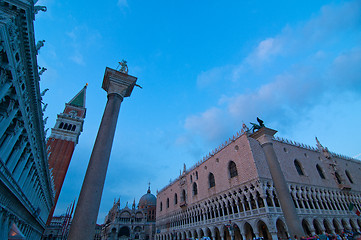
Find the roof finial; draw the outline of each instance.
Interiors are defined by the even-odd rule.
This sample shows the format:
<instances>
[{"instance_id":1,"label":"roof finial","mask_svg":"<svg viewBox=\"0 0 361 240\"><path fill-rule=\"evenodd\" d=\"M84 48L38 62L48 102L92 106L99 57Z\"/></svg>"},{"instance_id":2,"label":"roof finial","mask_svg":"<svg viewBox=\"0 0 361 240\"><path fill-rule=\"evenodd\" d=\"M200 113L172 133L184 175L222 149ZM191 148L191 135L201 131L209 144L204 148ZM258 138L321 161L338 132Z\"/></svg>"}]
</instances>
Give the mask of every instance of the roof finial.
<instances>
[{"instance_id":1,"label":"roof finial","mask_svg":"<svg viewBox=\"0 0 361 240\"><path fill-rule=\"evenodd\" d=\"M150 186L150 184L152 183L148 182L148 186L149 184L147 193L151 193Z\"/></svg>"}]
</instances>

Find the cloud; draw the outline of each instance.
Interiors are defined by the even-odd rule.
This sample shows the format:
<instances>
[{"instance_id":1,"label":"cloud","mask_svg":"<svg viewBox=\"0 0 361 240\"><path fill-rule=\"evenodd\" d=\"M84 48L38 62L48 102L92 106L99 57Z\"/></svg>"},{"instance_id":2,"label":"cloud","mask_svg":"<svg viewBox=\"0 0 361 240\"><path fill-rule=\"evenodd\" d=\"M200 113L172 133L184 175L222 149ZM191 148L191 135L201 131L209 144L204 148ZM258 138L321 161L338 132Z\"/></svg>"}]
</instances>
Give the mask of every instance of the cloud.
<instances>
[{"instance_id":1,"label":"cloud","mask_svg":"<svg viewBox=\"0 0 361 240\"><path fill-rule=\"evenodd\" d=\"M86 65L85 56L89 51L91 49L99 45L99 42L101 42L101 36L97 30L91 29L86 25L78 25L68 32L65 34L68 36L69 42L69 48L71 49L69 59L75 63L79 65L84 66Z\"/></svg>"},{"instance_id":2,"label":"cloud","mask_svg":"<svg viewBox=\"0 0 361 240\"><path fill-rule=\"evenodd\" d=\"M211 106L206 110L196 115L188 116L184 122L185 131L194 133L202 137L207 141L221 139L233 129L239 129L242 121L248 122L253 121L258 116L277 127L286 127L305 118L308 111L318 105L323 103L326 98L334 94L341 95L351 91L361 96L361 70L359 66L361 61L361 43L356 40L361 38L361 19L360 14L361 4L358 0L337 5L331 4L322 7L319 14L306 21L293 26L288 25L277 35L268 37L258 43L250 53L237 64L221 66L199 73L197 80L198 86L211 88L221 81L231 81L241 83L237 86L235 83L231 93L226 96L218 96L219 101L217 106Z\"/></svg>"},{"instance_id":3,"label":"cloud","mask_svg":"<svg viewBox=\"0 0 361 240\"><path fill-rule=\"evenodd\" d=\"M125 10L123 9L128 8L128 4L127 0L119 0L117 1L117 5L120 9Z\"/></svg>"}]
</instances>

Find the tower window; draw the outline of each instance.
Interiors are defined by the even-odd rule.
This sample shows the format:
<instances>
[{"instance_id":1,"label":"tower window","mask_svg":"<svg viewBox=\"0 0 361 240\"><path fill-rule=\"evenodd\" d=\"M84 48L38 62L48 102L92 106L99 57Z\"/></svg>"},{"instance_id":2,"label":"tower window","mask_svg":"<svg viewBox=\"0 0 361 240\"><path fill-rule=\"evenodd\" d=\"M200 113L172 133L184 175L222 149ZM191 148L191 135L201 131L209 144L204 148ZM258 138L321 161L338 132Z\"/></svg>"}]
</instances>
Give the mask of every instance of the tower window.
<instances>
[{"instance_id":1,"label":"tower window","mask_svg":"<svg viewBox=\"0 0 361 240\"><path fill-rule=\"evenodd\" d=\"M72 124L69 124L67 130L71 130L72 126Z\"/></svg>"},{"instance_id":2,"label":"tower window","mask_svg":"<svg viewBox=\"0 0 361 240\"><path fill-rule=\"evenodd\" d=\"M232 178L236 176L238 176L237 168L235 163L232 161L230 161L228 166L229 174L230 178Z\"/></svg>"},{"instance_id":3,"label":"tower window","mask_svg":"<svg viewBox=\"0 0 361 240\"><path fill-rule=\"evenodd\" d=\"M64 124L62 121L59 126L59 128L63 128Z\"/></svg>"},{"instance_id":4,"label":"tower window","mask_svg":"<svg viewBox=\"0 0 361 240\"><path fill-rule=\"evenodd\" d=\"M67 129L68 128L68 124L66 123L65 122L63 129Z\"/></svg>"},{"instance_id":5,"label":"tower window","mask_svg":"<svg viewBox=\"0 0 361 240\"><path fill-rule=\"evenodd\" d=\"M71 131L75 131L76 127L76 125L73 125Z\"/></svg>"}]
</instances>

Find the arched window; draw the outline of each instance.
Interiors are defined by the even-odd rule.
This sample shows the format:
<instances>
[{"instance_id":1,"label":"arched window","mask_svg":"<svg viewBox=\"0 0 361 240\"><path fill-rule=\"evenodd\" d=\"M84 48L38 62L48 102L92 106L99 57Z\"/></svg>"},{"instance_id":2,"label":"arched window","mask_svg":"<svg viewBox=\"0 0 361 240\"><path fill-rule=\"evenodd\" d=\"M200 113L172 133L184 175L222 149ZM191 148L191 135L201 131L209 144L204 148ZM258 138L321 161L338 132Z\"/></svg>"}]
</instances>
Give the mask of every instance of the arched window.
<instances>
[{"instance_id":1,"label":"arched window","mask_svg":"<svg viewBox=\"0 0 361 240\"><path fill-rule=\"evenodd\" d=\"M59 126L59 128L63 128L64 123L62 121Z\"/></svg>"},{"instance_id":2,"label":"arched window","mask_svg":"<svg viewBox=\"0 0 361 240\"><path fill-rule=\"evenodd\" d=\"M76 125L73 125L71 131L75 131L76 127Z\"/></svg>"},{"instance_id":3,"label":"arched window","mask_svg":"<svg viewBox=\"0 0 361 240\"><path fill-rule=\"evenodd\" d=\"M208 179L209 183L209 188L211 188L215 186L215 181L214 174L213 173L209 173Z\"/></svg>"},{"instance_id":4,"label":"arched window","mask_svg":"<svg viewBox=\"0 0 361 240\"><path fill-rule=\"evenodd\" d=\"M63 129L67 129L68 128L68 124L66 123L65 122Z\"/></svg>"},{"instance_id":5,"label":"arched window","mask_svg":"<svg viewBox=\"0 0 361 240\"><path fill-rule=\"evenodd\" d=\"M302 169L301 165L298 160L295 160L294 163L296 169L298 173L298 174L303 176L304 174L303 170Z\"/></svg>"},{"instance_id":6,"label":"arched window","mask_svg":"<svg viewBox=\"0 0 361 240\"><path fill-rule=\"evenodd\" d=\"M174 199L174 204L176 205L178 202L177 192L176 194L175 192Z\"/></svg>"},{"instance_id":7,"label":"arched window","mask_svg":"<svg viewBox=\"0 0 361 240\"><path fill-rule=\"evenodd\" d=\"M335 176L338 183L339 184L343 183L342 182L340 176L337 172L335 172Z\"/></svg>"},{"instance_id":8,"label":"arched window","mask_svg":"<svg viewBox=\"0 0 361 240\"><path fill-rule=\"evenodd\" d=\"M345 173L351 184L352 183L353 185L353 181L349 172L347 171L349 170L345 170Z\"/></svg>"},{"instance_id":9,"label":"arched window","mask_svg":"<svg viewBox=\"0 0 361 240\"><path fill-rule=\"evenodd\" d=\"M238 174L237 170L236 165L233 161L230 161L228 166L229 174L230 178L232 178L236 176L238 176Z\"/></svg>"},{"instance_id":10,"label":"arched window","mask_svg":"<svg viewBox=\"0 0 361 240\"><path fill-rule=\"evenodd\" d=\"M194 181L193 186L193 195L197 195L198 191L197 189L197 185Z\"/></svg>"},{"instance_id":11,"label":"arched window","mask_svg":"<svg viewBox=\"0 0 361 240\"><path fill-rule=\"evenodd\" d=\"M72 126L72 124L69 124L68 128L67 129L67 130L71 130Z\"/></svg>"},{"instance_id":12,"label":"arched window","mask_svg":"<svg viewBox=\"0 0 361 240\"><path fill-rule=\"evenodd\" d=\"M160 202L160 211L162 211L162 202Z\"/></svg>"},{"instance_id":13,"label":"arched window","mask_svg":"<svg viewBox=\"0 0 361 240\"><path fill-rule=\"evenodd\" d=\"M167 208L169 208L169 198L167 198L166 205Z\"/></svg>"},{"instance_id":14,"label":"arched window","mask_svg":"<svg viewBox=\"0 0 361 240\"><path fill-rule=\"evenodd\" d=\"M316 168L319 174L322 179L325 179L325 177L323 173L322 169L317 163Z\"/></svg>"},{"instance_id":15,"label":"arched window","mask_svg":"<svg viewBox=\"0 0 361 240\"><path fill-rule=\"evenodd\" d=\"M184 189L182 190L181 201L186 201L186 191Z\"/></svg>"}]
</instances>

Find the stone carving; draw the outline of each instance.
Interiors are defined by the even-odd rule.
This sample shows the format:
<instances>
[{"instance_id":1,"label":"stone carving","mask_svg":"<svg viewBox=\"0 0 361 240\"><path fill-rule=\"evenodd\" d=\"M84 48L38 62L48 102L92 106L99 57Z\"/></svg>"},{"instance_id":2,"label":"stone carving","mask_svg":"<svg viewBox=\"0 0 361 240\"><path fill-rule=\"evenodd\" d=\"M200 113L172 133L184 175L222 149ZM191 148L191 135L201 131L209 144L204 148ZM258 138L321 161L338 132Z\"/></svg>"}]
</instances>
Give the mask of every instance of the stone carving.
<instances>
[{"instance_id":1,"label":"stone carving","mask_svg":"<svg viewBox=\"0 0 361 240\"><path fill-rule=\"evenodd\" d=\"M44 113L46 109L48 105L48 104L46 103L43 108L42 110Z\"/></svg>"},{"instance_id":2,"label":"stone carving","mask_svg":"<svg viewBox=\"0 0 361 240\"><path fill-rule=\"evenodd\" d=\"M46 12L47 11L47 7L45 6L34 6L34 14L36 14L40 11Z\"/></svg>"},{"instance_id":3,"label":"stone carving","mask_svg":"<svg viewBox=\"0 0 361 240\"><path fill-rule=\"evenodd\" d=\"M36 45L36 49L38 55L40 48L44 46L44 44L45 40L40 40L42 41L38 41Z\"/></svg>"},{"instance_id":4,"label":"stone carving","mask_svg":"<svg viewBox=\"0 0 361 240\"><path fill-rule=\"evenodd\" d=\"M120 63L119 61L119 64L121 67L119 71L123 73L128 74L128 70L127 61L123 59Z\"/></svg>"},{"instance_id":5,"label":"stone carving","mask_svg":"<svg viewBox=\"0 0 361 240\"><path fill-rule=\"evenodd\" d=\"M249 130L249 129L244 122L242 125L241 133L243 134L244 132L248 132Z\"/></svg>"},{"instance_id":6,"label":"stone carving","mask_svg":"<svg viewBox=\"0 0 361 240\"><path fill-rule=\"evenodd\" d=\"M39 74L39 76L43 74L43 73L48 69L44 67L40 68L39 66L39 70L40 70L38 74Z\"/></svg>"},{"instance_id":7,"label":"stone carving","mask_svg":"<svg viewBox=\"0 0 361 240\"><path fill-rule=\"evenodd\" d=\"M263 121L257 117L257 120L259 124L252 123L252 122L250 123L252 126L250 130L248 131L251 131L252 129L253 133L257 130L257 131L263 127L265 126Z\"/></svg>"},{"instance_id":8,"label":"stone carving","mask_svg":"<svg viewBox=\"0 0 361 240\"><path fill-rule=\"evenodd\" d=\"M42 96L46 95L45 94L49 89L47 87L46 89L42 91L40 95Z\"/></svg>"}]
</instances>

